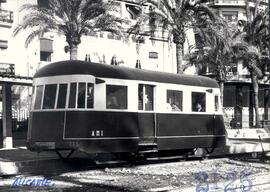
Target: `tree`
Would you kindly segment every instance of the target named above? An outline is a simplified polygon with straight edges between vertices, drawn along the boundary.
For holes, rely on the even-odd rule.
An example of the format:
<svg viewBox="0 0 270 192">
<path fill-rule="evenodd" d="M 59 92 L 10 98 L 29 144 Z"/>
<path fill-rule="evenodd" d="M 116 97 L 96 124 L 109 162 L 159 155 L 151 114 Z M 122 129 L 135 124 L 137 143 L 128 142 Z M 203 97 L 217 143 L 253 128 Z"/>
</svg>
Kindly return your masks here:
<svg viewBox="0 0 270 192">
<path fill-rule="evenodd" d="M 204 25 L 200 25 L 201 27 L 197 29 L 197 37 L 196 47 L 197 51 L 189 54 L 189 59 L 188 63 L 186 67 L 193 65 L 195 65 L 198 72 L 198 74 L 204 75 L 207 73 L 206 69 L 210 73 L 212 78 L 216 79 L 219 83 L 221 96 L 220 96 L 222 107 L 223 105 L 223 99 L 224 83 L 227 78 L 227 74 L 229 70 L 230 70 L 232 66 L 231 57 L 232 52 L 231 45 L 232 32 L 230 28 L 222 18 L 217 17 L 215 23 L 208 21 L 204 21 Z"/>
<path fill-rule="evenodd" d="M 102 31 L 106 31 L 111 32 L 115 34 L 123 36 L 122 31 L 122 23 L 127 23 L 126 21 L 120 18 L 115 16 L 111 13 L 117 9 L 116 5 L 113 1 L 106 2 L 102 0 L 48 0 L 48 2 L 45 6 L 41 6 L 32 4 L 27 4 L 22 7 L 22 11 L 27 11 L 27 13 L 24 17 L 22 23 L 14 30 L 13 35 L 17 35 L 20 31 L 31 27 L 31 32 L 28 36 L 25 43 L 27 47 L 30 42 L 36 37 L 42 37 L 45 33 L 50 32 L 56 32 L 65 35 L 67 44 L 69 45 L 70 59 L 73 60 L 77 59 L 77 50 L 78 46 L 81 42 L 82 35 L 87 35 L 92 32 Z"/>
<path fill-rule="evenodd" d="M 150 7 L 149 13 L 145 14 L 148 22 L 147 23 L 150 27 L 150 33 L 152 36 L 156 30 L 161 28 L 163 31 L 167 31 L 169 35 L 173 40 L 176 46 L 177 66 L 177 73 L 182 73 L 183 71 L 182 65 L 183 55 L 183 49 L 184 43 L 186 39 L 186 30 L 193 28 L 200 28 L 203 20 L 211 20 L 215 23 L 216 15 L 209 7 L 202 3 L 202 0 L 195 1 L 185 0 L 161 0 L 157 1 L 153 0 L 147 0 L 142 3 L 147 3 Z M 138 23 L 134 26 L 140 28 L 142 24 L 146 19 L 140 19 Z"/>
<path fill-rule="evenodd" d="M 238 31 L 235 36 L 233 42 L 234 42 L 233 47 L 235 54 L 236 58 L 242 60 L 244 65 L 246 66 L 250 74 L 251 78 L 254 98 L 255 118 L 255 127 L 260 127 L 261 126 L 259 114 L 259 102 L 258 97 L 259 81 L 263 76 L 262 70 L 260 65 L 261 55 L 265 48 L 262 44 L 264 40 L 267 28 L 266 21 L 266 12 L 262 11 L 260 12 L 258 8 L 261 0 L 256 0 L 255 7 L 253 11 L 250 10 L 249 4 L 248 0 L 246 3 L 247 21 L 241 20 L 238 21 Z"/>
</svg>

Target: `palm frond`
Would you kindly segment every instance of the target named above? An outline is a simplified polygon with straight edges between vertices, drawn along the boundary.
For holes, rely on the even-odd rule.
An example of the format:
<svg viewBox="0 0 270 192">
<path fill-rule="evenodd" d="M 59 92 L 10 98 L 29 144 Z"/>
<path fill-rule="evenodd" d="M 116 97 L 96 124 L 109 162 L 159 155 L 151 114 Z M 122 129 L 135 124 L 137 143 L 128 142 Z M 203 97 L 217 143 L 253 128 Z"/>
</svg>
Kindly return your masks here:
<svg viewBox="0 0 270 192">
<path fill-rule="evenodd" d="M 25 11 L 27 13 L 23 19 L 23 21 L 19 26 L 14 29 L 13 34 L 15 37 L 19 32 L 28 28 L 32 28 L 33 30 L 29 35 L 26 41 L 26 46 L 37 36 L 41 37 L 43 35 L 47 32 L 52 31 L 56 31 L 57 33 L 64 34 L 69 45 L 73 44 L 77 46 L 81 41 L 80 39 L 82 35 L 87 34 L 91 31 L 109 31 L 118 34 L 118 35 L 123 34 L 123 30 L 120 24 L 126 24 L 127 21 L 118 17 L 114 16 L 109 13 L 117 10 L 117 3 L 113 1 L 89 0 L 49 0 L 46 6 L 41 7 L 37 5 L 31 4 L 26 4 L 21 7 L 21 11 Z"/>
<path fill-rule="evenodd" d="M 39 37 L 43 37 L 44 34 L 49 31 L 47 28 L 38 28 L 40 29 L 33 30 L 27 37 L 25 43 L 25 47 L 27 48 L 29 44 L 33 41 L 34 38 Z"/>
</svg>

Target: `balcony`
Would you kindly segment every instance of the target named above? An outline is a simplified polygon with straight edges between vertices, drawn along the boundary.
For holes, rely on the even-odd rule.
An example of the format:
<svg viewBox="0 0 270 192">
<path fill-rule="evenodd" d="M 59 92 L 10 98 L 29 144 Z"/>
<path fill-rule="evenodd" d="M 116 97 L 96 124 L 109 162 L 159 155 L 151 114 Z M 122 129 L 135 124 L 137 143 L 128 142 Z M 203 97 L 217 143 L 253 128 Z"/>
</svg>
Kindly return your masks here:
<svg viewBox="0 0 270 192">
<path fill-rule="evenodd" d="M 0 38 L 0 49 L 7 49 L 8 47 L 8 41 L 6 40 L 1 40 Z"/>
<path fill-rule="evenodd" d="M 10 63 L 0 63 L 0 76 L 14 76 L 15 74 L 15 65 Z"/>
<path fill-rule="evenodd" d="M 235 66 L 226 66 L 226 81 L 229 82 L 247 82 L 249 83 L 251 81 L 250 76 L 250 74 L 245 72 L 246 71 L 238 71 L 236 64 Z M 201 75 L 206 76 L 212 78 L 216 78 L 216 70 L 211 67 L 205 67 L 207 66 L 200 68 L 199 75 Z"/>
<path fill-rule="evenodd" d="M 209 3 L 210 6 L 217 7 L 245 7 L 246 3 L 246 0 L 210 0 Z M 251 7 L 254 7 L 255 5 L 254 0 L 247 0 L 251 3 L 249 3 Z M 263 5 L 266 3 L 263 1 L 262 0 L 261 5 Z"/>
<path fill-rule="evenodd" d="M 10 28 L 12 26 L 13 20 L 13 12 L 11 11 L 4 10 L 0 9 L 0 27 L 6 27 Z"/>
<path fill-rule="evenodd" d="M 125 2 L 129 3 L 140 4 L 142 2 L 139 0 L 125 0 Z"/>
</svg>

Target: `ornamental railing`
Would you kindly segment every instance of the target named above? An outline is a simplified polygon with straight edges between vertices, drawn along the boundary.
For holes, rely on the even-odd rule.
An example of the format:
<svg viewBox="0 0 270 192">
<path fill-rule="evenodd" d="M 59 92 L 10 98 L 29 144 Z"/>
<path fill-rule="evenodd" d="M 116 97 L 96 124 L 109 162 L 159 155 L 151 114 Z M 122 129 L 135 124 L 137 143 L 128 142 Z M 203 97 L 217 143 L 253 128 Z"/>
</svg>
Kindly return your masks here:
<svg viewBox="0 0 270 192">
<path fill-rule="evenodd" d="M 9 23 L 13 23 L 13 12 L 11 11 L 4 10 L 0 9 L 0 22 Z"/>
<path fill-rule="evenodd" d="M 0 63 L 0 76 L 14 76 L 15 74 L 15 65 L 10 63 Z"/>
</svg>

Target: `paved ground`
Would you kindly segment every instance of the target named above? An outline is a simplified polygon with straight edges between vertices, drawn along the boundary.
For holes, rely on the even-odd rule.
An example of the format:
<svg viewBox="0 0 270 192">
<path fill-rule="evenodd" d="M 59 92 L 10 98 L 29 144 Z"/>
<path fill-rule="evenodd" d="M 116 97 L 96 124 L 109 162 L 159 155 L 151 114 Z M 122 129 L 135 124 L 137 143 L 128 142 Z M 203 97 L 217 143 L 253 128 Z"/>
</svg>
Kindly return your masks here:
<svg viewBox="0 0 270 192">
<path fill-rule="evenodd" d="M 79 161 L 78 163 L 87 165 L 84 170 L 76 170 L 76 168 L 71 171 L 69 169 L 70 164 L 66 164 L 66 170 L 58 172 L 57 170 L 52 174 L 31 174 L 15 175 L 7 177 L 2 177 L 0 181 L 0 191 L 90 191 L 122 191 L 159 192 L 163 191 L 172 192 L 177 192 L 220 191 L 236 192 L 249 191 L 255 192 L 270 191 L 270 162 L 261 162 L 256 159 L 245 158 L 237 159 L 224 158 L 220 159 L 209 159 L 192 161 L 160 163 L 154 164 L 146 164 L 136 165 L 126 164 L 119 167 L 111 164 L 101 168 L 87 168 L 88 163 Z M 26 186 L 29 179 L 33 181 L 33 179 L 46 179 L 49 186 Z M 74 164 L 71 166 L 74 168 Z"/>
</svg>

